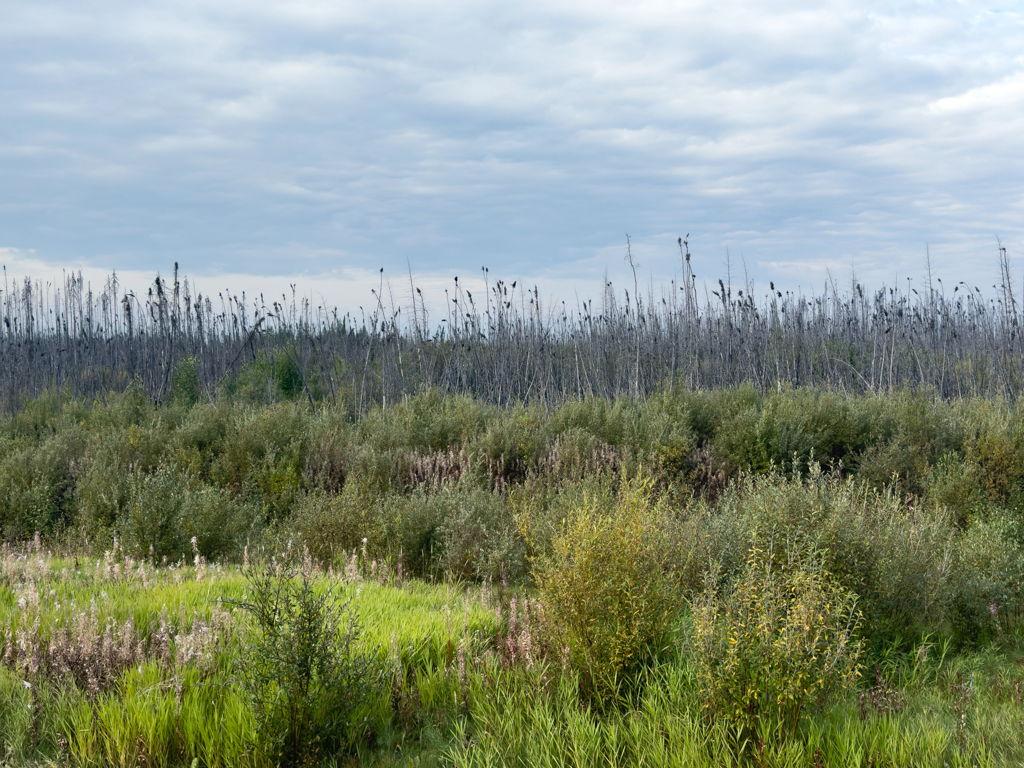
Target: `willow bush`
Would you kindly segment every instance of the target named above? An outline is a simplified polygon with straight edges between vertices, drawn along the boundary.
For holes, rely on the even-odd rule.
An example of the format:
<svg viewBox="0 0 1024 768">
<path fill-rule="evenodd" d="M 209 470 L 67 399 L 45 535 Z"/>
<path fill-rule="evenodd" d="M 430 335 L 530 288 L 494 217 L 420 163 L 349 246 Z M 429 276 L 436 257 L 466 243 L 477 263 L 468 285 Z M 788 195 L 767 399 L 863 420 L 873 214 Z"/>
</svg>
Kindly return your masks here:
<svg viewBox="0 0 1024 768">
<path fill-rule="evenodd" d="M 651 497 L 651 480 L 638 476 L 625 484 L 613 509 L 604 511 L 590 499 L 571 509 L 552 545 L 551 554 L 535 563 L 534 572 L 542 606 L 553 632 L 546 640 L 556 654 L 563 654 L 581 677 L 582 686 L 600 701 L 614 695 L 647 664 L 667 652 L 682 603 L 682 591 L 673 569 L 672 547 L 663 524 L 664 511 Z"/>
<path fill-rule="evenodd" d="M 771 540 L 751 546 L 743 576 L 722 594 L 713 571 L 709 573 L 704 591 L 693 603 L 687 645 L 708 715 L 735 723 L 743 733 L 753 736 L 765 720 L 779 722 L 784 729 L 795 734 L 802 715 L 812 706 L 819 706 L 838 692 L 850 689 L 860 677 L 863 642 L 857 635 L 861 619 L 855 594 L 839 585 L 827 571 L 820 553 L 797 543 Z"/>
</svg>

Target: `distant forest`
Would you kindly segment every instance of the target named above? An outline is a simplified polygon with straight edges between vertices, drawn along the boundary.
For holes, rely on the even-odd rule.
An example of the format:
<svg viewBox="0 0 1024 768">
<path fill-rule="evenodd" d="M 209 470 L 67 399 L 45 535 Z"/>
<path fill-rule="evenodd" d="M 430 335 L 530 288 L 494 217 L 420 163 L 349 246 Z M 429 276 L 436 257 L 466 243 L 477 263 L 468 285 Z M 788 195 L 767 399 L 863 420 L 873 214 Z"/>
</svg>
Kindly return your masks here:
<svg viewBox="0 0 1024 768">
<path fill-rule="evenodd" d="M 573 305 L 545 303 L 537 289 L 491 279 L 484 269 L 485 293 L 475 296 L 455 279 L 442 317 L 429 316 L 422 295 L 410 279 L 402 292 L 413 297 L 400 305 L 383 278 L 369 311 L 356 316 L 291 295 L 272 300 L 238 294 L 200 295 L 174 268 L 171 280 L 158 276 L 144 296 L 123 289 L 114 273 L 97 293 L 75 274 L 57 286 L 27 280 L 5 283 L 0 302 L 0 395 L 6 412 L 48 390 L 94 399 L 137 382 L 156 402 L 172 397 L 190 400 L 236 395 L 263 402 L 300 398 L 345 409 L 357 420 L 373 405 L 385 405 L 424 389 L 471 395 L 500 405 L 518 401 L 554 404 L 570 398 L 644 396 L 661 388 L 709 388 L 749 383 L 762 390 L 808 386 L 858 393 L 925 387 L 943 398 L 1001 395 L 1014 400 L 1024 387 L 1024 346 L 1021 339 L 1022 308 L 1013 288 L 1007 252 L 999 249 L 1001 281 L 993 296 L 963 282 L 951 287 L 930 275 L 926 289 L 887 287 L 871 293 L 855 282 L 843 290 L 830 281 L 819 296 L 770 289 L 755 296 L 753 286 L 720 279 L 714 288 L 697 287 L 686 242 L 679 242 L 683 277 L 642 291 L 636 279 L 623 291 L 607 282 L 601 295 Z"/>
</svg>

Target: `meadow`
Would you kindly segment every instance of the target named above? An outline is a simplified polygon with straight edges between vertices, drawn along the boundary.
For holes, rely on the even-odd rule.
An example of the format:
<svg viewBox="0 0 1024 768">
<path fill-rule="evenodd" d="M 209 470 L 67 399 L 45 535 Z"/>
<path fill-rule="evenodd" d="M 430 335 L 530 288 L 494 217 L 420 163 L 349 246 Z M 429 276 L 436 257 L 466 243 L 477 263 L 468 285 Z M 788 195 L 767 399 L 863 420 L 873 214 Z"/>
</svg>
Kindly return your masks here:
<svg viewBox="0 0 1024 768">
<path fill-rule="evenodd" d="M 208 396 L 194 358 L 184 357 L 170 369 L 165 395 L 155 398 L 142 379 L 95 397 L 64 388 L 24 396 L 0 426 L 0 762 L 12 765 L 476 765 L 1009 766 L 1024 763 L 1024 601 L 1024 408 L 997 393 L 952 399 L 923 386 L 879 393 L 790 386 L 663 387 L 647 393 L 512 402 L 429 389 L 353 410 L 307 394 L 256 354 Z"/>
<path fill-rule="evenodd" d="M 112 277 L 96 291 L 75 274 L 56 285 L 4 280 L 0 308 L 0 765 L 468 765 L 1007 766 L 1024 764 L 1024 601 L 1024 440 L 1022 311 L 1004 250 L 994 295 L 927 274 L 927 285 L 866 292 L 854 278 L 845 293 L 831 279 L 817 296 L 721 280 L 700 294 L 687 243 L 680 239 L 680 279 L 618 291 L 609 283 L 598 299 L 550 306 L 537 290 L 482 275 L 483 294 L 454 279 L 438 317 L 411 279 L 398 290 L 383 278 L 366 310 L 347 315 L 299 297 L 200 296 L 177 271 L 137 296 Z"/>
</svg>

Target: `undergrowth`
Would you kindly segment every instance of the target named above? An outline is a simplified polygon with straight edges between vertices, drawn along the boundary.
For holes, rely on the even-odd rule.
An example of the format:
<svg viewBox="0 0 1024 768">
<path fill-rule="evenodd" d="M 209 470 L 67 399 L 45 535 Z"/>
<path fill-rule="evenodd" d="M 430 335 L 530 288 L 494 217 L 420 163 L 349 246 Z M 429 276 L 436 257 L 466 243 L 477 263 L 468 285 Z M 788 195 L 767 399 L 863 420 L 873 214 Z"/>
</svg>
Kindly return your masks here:
<svg viewBox="0 0 1024 768">
<path fill-rule="evenodd" d="M 0 426 L 0 762 L 16 765 L 136 766 L 403 765 L 1019 765 L 1024 711 L 1021 585 L 1024 581 L 1024 479 L 1019 408 L 999 400 L 943 402 L 916 391 L 879 399 L 805 390 L 761 394 L 750 388 L 508 408 L 427 392 L 353 422 L 343 414 L 292 401 L 260 408 L 230 399 L 203 403 L 183 369 L 172 402 L 157 406 L 132 387 L 105 405 L 62 398 L 36 402 Z"/>
</svg>

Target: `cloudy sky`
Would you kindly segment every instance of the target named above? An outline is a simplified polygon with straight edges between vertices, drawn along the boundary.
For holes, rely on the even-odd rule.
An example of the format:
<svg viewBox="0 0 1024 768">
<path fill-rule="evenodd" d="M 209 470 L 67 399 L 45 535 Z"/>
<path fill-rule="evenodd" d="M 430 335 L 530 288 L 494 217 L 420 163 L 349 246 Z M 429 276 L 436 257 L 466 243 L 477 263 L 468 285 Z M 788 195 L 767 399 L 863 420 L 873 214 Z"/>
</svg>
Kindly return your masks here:
<svg viewBox="0 0 1024 768">
<path fill-rule="evenodd" d="M 537 282 L 554 292 L 598 286 L 603 274 L 622 275 L 627 231 L 647 279 L 670 278 L 680 263 L 675 238 L 688 233 L 699 276 L 724 276 L 726 259 L 754 280 L 814 289 L 830 272 L 844 282 L 852 269 L 869 284 L 923 278 L 926 247 L 940 276 L 993 283 L 998 238 L 1014 257 L 1024 256 L 1024 17 L 1020 2 L 733 2 L 558 0 L 477 1 L 207 0 L 0 0 L 0 257 L 12 273 L 45 275 L 61 269 L 148 274 L 180 262 L 183 270 L 204 280 L 271 286 L 293 279 L 349 300 L 382 268 L 397 280 L 411 268 L 420 281 L 437 284 L 490 267 L 491 275 Z"/>
</svg>

